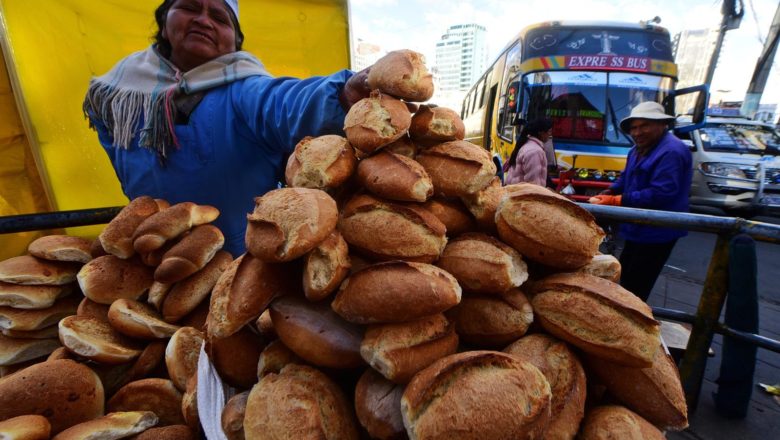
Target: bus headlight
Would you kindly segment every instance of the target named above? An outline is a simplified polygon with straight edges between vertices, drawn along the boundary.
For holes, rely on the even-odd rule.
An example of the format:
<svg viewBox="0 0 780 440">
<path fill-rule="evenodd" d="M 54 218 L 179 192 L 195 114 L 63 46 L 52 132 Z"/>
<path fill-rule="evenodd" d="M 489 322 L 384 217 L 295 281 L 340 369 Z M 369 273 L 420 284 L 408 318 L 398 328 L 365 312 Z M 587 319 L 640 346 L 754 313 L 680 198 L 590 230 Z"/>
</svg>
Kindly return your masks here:
<svg viewBox="0 0 780 440">
<path fill-rule="evenodd" d="M 737 179 L 753 180 L 757 172 L 756 167 L 736 164 L 715 162 L 702 162 L 699 167 L 700 171 L 707 176 Z"/>
<path fill-rule="evenodd" d="M 617 173 L 614 171 L 611 171 L 607 172 L 606 176 L 609 181 L 615 181 L 617 178 Z"/>
<path fill-rule="evenodd" d="M 590 173 L 588 169 L 582 168 L 577 171 L 577 176 L 581 179 L 585 179 L 589 177 Z"/>
<path fill-rule="evenodd" d="M 600 180 L 603 178 L 603 172 L 600 170 L 596 170 L 595 172 L 594 170 L 593 176 L 595 179 Z"/>
</svg>

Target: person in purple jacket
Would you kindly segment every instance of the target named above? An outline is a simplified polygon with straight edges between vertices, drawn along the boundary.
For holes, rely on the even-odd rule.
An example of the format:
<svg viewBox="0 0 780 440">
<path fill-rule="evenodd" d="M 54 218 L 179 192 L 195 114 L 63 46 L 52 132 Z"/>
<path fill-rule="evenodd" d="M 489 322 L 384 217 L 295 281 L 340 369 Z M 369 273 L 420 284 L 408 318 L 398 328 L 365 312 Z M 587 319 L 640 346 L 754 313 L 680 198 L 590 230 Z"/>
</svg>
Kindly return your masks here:
<svg viewBox="0 0 780 440">
<path fill-rule="evenodd" d="M 599 195 L 590 199 L 590 203 L 670 211 L 687 212 L 689 208 L 688 200 L 692 177 L 692 157 L 688 147 L 669 131 L 669 125 L 675 118 L 665 113 L 662 106 L 655 102 L 643 102 L 632 109 L 630 116 L 621 121 L 620 128 L 631 136 L 636 145 L 629 152 L 625 169 L 615 183 Z M 646 301 L 657 279 L 677 240 L 687 234 L 685 230 L 654 227 L 635 224 L 621 224 L 620 233 L 626 241 L 619 259 L 622 267 L 620 285 Z"/>
</svg>

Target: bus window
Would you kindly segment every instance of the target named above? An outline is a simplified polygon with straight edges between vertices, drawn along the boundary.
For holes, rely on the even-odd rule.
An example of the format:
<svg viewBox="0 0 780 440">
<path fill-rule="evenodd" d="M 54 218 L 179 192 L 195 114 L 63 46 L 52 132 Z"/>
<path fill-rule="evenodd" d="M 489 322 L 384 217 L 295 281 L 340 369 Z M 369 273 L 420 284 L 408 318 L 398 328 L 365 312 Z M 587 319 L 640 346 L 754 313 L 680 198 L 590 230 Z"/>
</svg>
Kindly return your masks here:
<svg viewBox="0 0 780 440">
<path fill-rule="evenodd" d="M 503 75 L 499 113 L 497 124 L 499 136 L 507 140 L 511 140 L 513 133 L 513 121 L 516 115 L 517 109 L 517 104 L 520 92 L 519 87 L 518 75 L 521 58 L 521 44 L 517 43 L 510 48 L 507 54 Z"/>
<path fill-rule="evenodd" d="M 608 125 L 606 133 L 606 141 L 624 143 L 628 141 L 624 134 L 620 132 L 618 123 L 629 115 L 632 108 L 641 102 L 648 101 L 662 102 L 668 95 L 673 86 L 671 78 L 632 73 L 613 72 L 609 74 L 609 94 L 607 103 L 609 116 L 607 120 Z"/>
<path fill-rule="evenodd" d="M 471 94 L 469 94 L 465 96 L 463 100 L 464 116 L 467 116 L 471 114 L 471 105 L 470 107 L 471 99 Z"/>
</svg>

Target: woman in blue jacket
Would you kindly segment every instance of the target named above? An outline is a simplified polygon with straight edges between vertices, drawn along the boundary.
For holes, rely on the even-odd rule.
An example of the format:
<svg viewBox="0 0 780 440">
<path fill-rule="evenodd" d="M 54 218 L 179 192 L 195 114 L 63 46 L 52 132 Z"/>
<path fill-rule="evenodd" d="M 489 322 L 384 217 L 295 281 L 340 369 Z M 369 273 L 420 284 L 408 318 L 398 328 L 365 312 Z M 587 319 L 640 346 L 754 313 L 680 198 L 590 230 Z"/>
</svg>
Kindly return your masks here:
<svg viewBox="0 0 780 440">
<path fill-rule="evenodd" d="M 346 110 L 367 94 L 364 71 L 356 75 L 345 69 L 329 76 L 304 79 L 272 77 L 254 55 L 241 51 L 243 36 L 239 25 L 237 0 L 166 0 L 154 11 L 158 29 L 153 46 L 122 59 L 109 73 L 91 80 L 83 108 L 110 159 L 127 198 L 148 195 L 175 203 L 186 201 L 216 206 L 222 213 L 215 223 L 225 235 L 225 249 L 235 256 L 243 253 L 247 214 L 253 210 L 254 198 L 276 187 L 283 178 L 284 161 L 304 135 L 341 134 Z"/>
</svg>

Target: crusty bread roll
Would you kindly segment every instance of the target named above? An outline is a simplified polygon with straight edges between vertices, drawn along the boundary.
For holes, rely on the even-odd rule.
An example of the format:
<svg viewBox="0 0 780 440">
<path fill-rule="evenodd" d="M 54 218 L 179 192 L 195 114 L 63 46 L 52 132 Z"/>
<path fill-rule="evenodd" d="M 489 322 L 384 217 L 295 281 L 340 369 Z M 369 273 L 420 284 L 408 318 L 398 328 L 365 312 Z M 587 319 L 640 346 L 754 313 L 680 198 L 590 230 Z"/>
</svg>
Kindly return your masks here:
<svg viewBox="0 0 780 440">
<path fill-rule="evenodd" d="M 67 296 L 74 292 L 77 283 L 72 283 L 61 285 L 50 286 L 40 285 L 23 285 L 0 282 L 0 307 L 5 306 L 18 309 L 44 309 L 52 306 L 56 299 Z"/>
<path fill-rule="evenodd" d="M 418 146 L 413 142 L 409 136 L 406 135 L 393 142 L 383 147 L 383 151 L 385 151 L 397 154 L 413 159 L 415 158 L 418 152 Z"/>
<path fill-rule="evenodd" d="M 612 405 L 594 408 L 588 412 L 581 428 L 580 434 L 577 438 L 583 440 L 609 440 L 613 439 L 630 440 L 665 440 L 666 436 L 657 428 L 632 411 L 620 406 Z"/>
<path fill-rule="evenodd" d="M 149 217 L 156 213 L 160 210 L 160 206 L 155 200 L 148 196 L 142 196 L 134 199 L 120 211 L 118 215 L 105 227 L 98 238 L 102 249 L 111 254 L 123 259 L 130 258 L 135 252 L 133 245 L 133 235 L 140 224 Z"/>
<path fill-rule="evenodd" d="M 283 188 L 268 192 L 264 196 L 256 198 L 254 212 L 247 216 L 248 222 L 246 237 L 247 251 L 261 260 L 271 262 L 281 262 L 293 260 L 310 251 L 326 238 L 335 229 L 338 218 L 336 202 L 328 194 L 321 190 L 304 188 Z"/>
<path fill-rule="evenodd" d="M 155 378 L 149 378 L 128 383 L 116 392 L 107 403 L 107 411 L 111 412 L 134 411 L 152 411 L 159 420 L 158 426 L 163 426 L 185 424 L 182 412 L 182 395 L 176 388 L 170 380 Z"/>
<path fill-rule="evenodd" d="M 22 371 L 0 379 L 0 421 L 23 415 L 44 415 L 51 425 L 51 433 L 55 434 L 73 425 L 102 416 L 104 412 L 104 390 L 99 378 L 91 369 L 86 366 L 71 360 L 55 360 L 32 365 Z"/>
<path fill-rule="evenodd" d="M 117 383 L 112 392 L 106 394 L 111 394 L 129 382 L 145 378 L 152 374 L 163 363 L 165 356 L 166 341 L 161 340 L 159 341 L 153 341 L 149 342 L 124 375 Z"/>
<path fill-rule="evenodd" d="M 433 181 L 435 194 L 446 197 L 464 197 L 476 193 L 486 187 L 496 174 L 496 167 L 488 151 L 472 143 L 461 140 L 447 142 L 433 146 L 424 150 L 418 154 L 416 160 L 421 163 Z"/>
<path fill-rule="evenodd" d="M 206 205 L 199 205 L 189 202 L 182 202 L 154 214 L 147 218 L 138 226 L 133 235 L 133 246 L 136 252 L 143 253 L 148 253 L 160 248 L 168 241 L 174 239 L 195 226 L 213 222 L 219 215 L 219 209 Z"/>
<path fill-rule="evenodd" d="M 349 109 L 344 121 L 344 130 L 349 143 L 355 148 L 365 154 L 369 154 L 399 139 L 406 134 L 411 123 L 411 115 L 405 104 L 398 99 L 382 94 L 375 90 L 369 97 L 360 100 Z"/>
<path fill-rule="evenodd" d="M 164 320 L 173 323 L 177 322 L 197 308 L 208 297 L 219 278 L 233 260 L 231 254 L 220 249 L 202 270 L 182 281 L 172 286 L 167 292 L 161 304 L 161 312 Z"/>
<path fill-rule="evenodd" d="M 491 294 L 502 294 L 510 289 L 521 286 L 528 278 L 527 266 L 518 252 L 509 246 L 490 236 L 478 233 L 468 233 L 460 236 L 448 243 L 436 265 L 447 271 L 455 277 L 464 291 Z"/>
<path fill-rule="evenodd" d="M 179 328 L 178 326 L 165 322 L 157 312 L 149 306 L 138 301 L 123 299 L 118 299 L 111 304 L 108 313 L 108 319 L 110 324 L 114 329 L 127 336 L 140 339 L 157 339 L 168 338 L 174 334 Z"/>
<path fill-rule="evenodd" d="M 509 343 L 524 335 L 533 321 L 533 311 L 530 303 L 520 289 L 512 289 L 500 296 L 473 294 L 465 295 L 457 306 L 447 312 L 447 316 L 454 321 L 456 331 L 463 341 L 480 348 L 495 348 L 504 346 Z"/>
<path fill-rule="evenodd" d="M 441 359 L 416 375 L 405 389 L 401 403 L 404 425 L 411 440 L 424 439 L 450 439 L 457 434 L 460 439 L 500 439 L 541 438 L 550 418 L 551 388 L 543 374 L 533 365 L 503 353 L 488 351 L 474 351 L 455 354 Z"/>
<path fill-rule="evenodd" d="M 445 271 L 433 265 L 400 261 L 392 261 L 371 266 L 352 275 L 343 282 L 332 306 L 333 310 L 350 322 L 364 324 L 402 322 L 414 320 L 442 312 L 458 304 L 461 298 L 461 289 L 454 277 Z"/>
<path fill-rule="evenodd" d="M 11 338 L 22 339 L 49 339 L 51 338 L 58 339 L 58 328 L 56 324 L 42 329 L 28 331 L 9 329 L 0 328 L 0 334 Z"/>
<path fill-rule="evenodd" d="M 182 326 L 187 326 L 195 328 L 200 330 L 204 332 L 206 331 L 206 324 L 209 311 L 210 303 L 208 300 L 205 300 L 192 312 L 184 317 L 178 324 Z"/>
<path fill-rule="evenodd" d="M 331 235 L 305 256 L 303 275 L 303 290 L 306 297 L 312 301 L 318 301 L 327 297 L 337 289 L 340 284 L 349 273 L 350 266 L 349 250 L 346 242 L 338 230 L 334 230 Z"/>
<path fill-rule="evenodd" d="M 80 300 L 77 295 L 72 295 L 57 300 L 52 307 L 44 309 L 34 309 L 30 310 L 7 307 L 0 307 L 0 328 L 7 330 L 24 331 L 31 331 L 38 330 L 55 325 L 63 318 L 74 314 L 78 307 Z"/>
<path fill-rule="evenodd" d="M 108 414 L 102 417 L 79 424 L 71 427 L 54 436 L 52 440 L 112 440 L 125 438 L 144 431 L 152 427 L 157 424 L 158 419 L 154 412 L 148 411 L 130 411 L 126 412 L 116 412 Z"/>
<path fill-rule="evenodd" d="M 92 241 L 90 248 L 90 254 L 93 259 L 102 256 L 108 255 L 109 253 L 103 249 L 102 244 L 100 241 L 99 237 Z M 132 249 L 132 242 L 129 243 L 130 249 Z"/>
<path fill-rule="evenodd" d="M 249 390 L 235 395 L 228 400 L 223 409 L 221 417 L 221 424 L 223 432 L 228 440 L 245 440 L 243 424 L 249 392 Z"/>
<path fill-rule="evenodd" d="M 168 342 L 165 352 L 165 363 L 167 367 L 168 375 L 176 387 L 181 391 L 186 391 L 187 380 L 196 373 L 200 350 L 204 340 L 204 334 L 200 331 L 191 327 L 183 327 L 176 331 Z"/>
<path fill-rule="evenodd" d="M 628 408 L 634 411 L 645 419 L 661 429 L 678 431 L 688 427 L 687 405 L 678 370 L 674 361 L 661 346 L 656 352 L 652 366 L 647 368 L 635 368 L 623 366 L 594 357 L 586 356 L 586 361 L 589 368 L 606 387 L 610 394 Z"/>
<path fill-rule="evenodd" d="M 160 264 L 154 272 L 154 277 L 156 281 L 169 284 L 175 283 L 184 279 L 204 268 L 207 264 L 222 247 L 224 243 L 224 237 L 222 233 L 215 225 L 200 225 L 194 227 L 191 232 L 165 253 Z"/>
<path fill-rule="evenodd" d="M 296 296 L 286 296 L 277 299 L 270 305 L 270 314 L 277 334 L 287 347 L 303 359 L 317 366 L 346 369 L 362 366 L 363 360 L 360 355 L 360 345 L 363 335 L 362 329 L 346 321 L 336 314 L 327 303 L 312 303 Z"/>
<path fill-rule="evenodd" d="M 58 339 L 54 338 L 42 339 L 18 339 L 0 335 L 0 366 L 7 366 L 46 356 L 60 346 Z"/>
<path fill-rule="evenodd" d="M 137 435 L 130 438 L 130 440 L 196 440 L 197 438 L 192 429 L 185 425 L 170 425 L 170 426 L 151 428 Z"/>
<path fill-rule="evenodd" d="M 448 199 L 437 197 L 433 197 L 426 202 L 423 206 L 441 221 L 445 225 L 447 236 L 451 238 L 467 232 L 474 232 L 477 228 L 475 220 L 460 200 L 456 199 Z"/>
<path fill-rule="evenodd" d="M 593 256 L 590 262 L 578 270 L 578 271 L 606 279 L 615 283 L 619 283 L 621 275 L 621 265 L 617 258 L 608 254 L 598 254 Z"/>
<path fill-rule="evenodd" d="M 544 334 L 533 334 L 522 338 L 516 341 L 502 351 L 535 365 L 546 376 L 552 391 L 551 411 L 552 417 L 545 433 L 545 439 L 573 439 L 578 431 L 585 412 L 586 390 L 586 376 L 581 364 L 577 357 L 564 343 Z"/>
<path fill-rule="evenodd" d="M 77 308 L 76 315 L 95 318 L 108 323 L 108 312 L 111 305 L 97 303 L 86 297 L 82 299 Z"/>
<path fill-rule="evenodd" d="M 198 386 L 197 373 L 189 378 L 185 391 L 182 397 L 181 411 L 187 426 L 192 430 L 196 432 L 200 432 L 200 420 L 197 401 L 197 392 Z"/>
<path fill-rule="evenodd" d="M 369 71 L 367 81 L 369 87 L 409 101 L 422 102 L 426 101 L 432 97 L 434 90 L 432 74 L 426 69 L 424 55 L 410 50 L 396 50 L 389 53 L 375 62 Z"/>
<path fill-rule="evenodd" d="M 24 255 L 22 256 L 14 257 L 0 262 L 0 281 L 13 284 L 32 285 L 64 285 L 72 282 L 76 280 L 76 275 L 81 267 L 81 263 L 52 261 L 37 258 L 31 255 Z"/>
<path fill-rule="evenodd" d="M 283 367 L 289 364 L 305 364 L 306 362 L 299 357 L 283 343 L 280 339 L 276 339 L 268 344 L 264 349 L 260 355 L 258 362 L 257 376 L 260 378 L 270 373 L 279 373 Z"/>
<path fill-rule="evenodd" d="M 518 184 L 505 187 L 503 196 L 496 214 L 497 229 L 501 239 L 519 251 L 525 257 L 545 265 L 561 269 L 576 269 L 587 264 L 598 251 L 599 246 L 605 234 L 590 213 L 564 197 L 538 185 L 530 184 Z"/>
<path fill-rule="evenodd" d="M 454 110 L 444 107 L 433 107 L 422 104 L 413 117 L 409 131 L 410 138 L 416 143 L 423 146 L 431 146 L 440 143 L 457 140 L 463 140 L 465 133 L 465 127 L 463 122 L 459 116 Z"/>
<path fill-rule="evenodd" d="M 504 190 L 499 177 L 495 176 L 486 187 L 472 195 L 463 196 L 462 200 L 471 214 L 474 216 L 481 230 L 494 235 L 497 233 L 495 215 L 504 192 Z"/>
<path fill-rule="evenodd" d="M 167 284 L 154 281 L 150 287 L 147 296 L 146 302 L 152 306 L 157 310 L 160 310 L 166 297 L 173 286 L 171 284 Z"/>
<path fill-rule="evenodd" d="M 186 231 L 176 238 L 165 242 L 165 244 L 159 248 L 149 252 L 143 253 L 138 253 L 138 258 L 144 265 L 155 268 L 160 265 L 165 254 L 179 242 L 190 233 L 190 231 Z"/>
<path fill-rule="evenodd" d="M 61 346 L 50 353 L 50 354 L 46 359 L 46 361 L 60 360 L 67 359 L 74 359 L 74 355 L 65 347 Z"/>
<path fill-rule="evenodd" d="M 5 440 L 48 440 L 50 437 L 51 425 L 45 417 L 38 415 L 25 415 L 14 417 L 0 422 L 0 439 Z"/>
<path fill-rule="evenodd" d="M 266 309 L 258 318 L 255 323 L 255 326 L 259 335 L 269 340 L 277 339 L 277 337 L 270 315 L 270 310 Z"/>
<path fill-rule="evenodd" d="M 153 282 L 153 271 L 136 259 L 121 259 L 112 255 L 97 258 L 84 265 L 78 273 L 77 278 L 81 289 L 85 296 L 95 302 L 109 305 L 120 298 L 137 300 L 150 288 Z"/>
<path fill-rule="evenodd" d="M 417 204 L 385 201 L 363 193 L 352 198 L 342 210 L 339 222 L 339 230 L 351 247 L 372 258 L 382 260 L 391 260 L 400 259 L 411 261 L 430 263 L 437 259 L 446 245 L 445 227 L 434 215 Z"/>
<path fill-rule="evenodd" d="M 360 346 L 360 353 L 364 360 L 387 379 L 400 384 L 405 384 L 418 372 L 437 360 L 456 352 L 458 345 L 458 336 L 455 332 L 455 327 L 441 314 L 437 314 L 414 321 L 408 322 L 368 326 Z"/>
<path fill-rule="evenodd" d="M 265 347 L 266 342 L 250 330 L 247 325 L 239 331 L 225 338 L 218 338 L 207 335 L 205 350 L 223 381 L 234 387 L 241 389 L 247 389 L 257 382 L 257 367 L 260 354 Z"/>
<path fill-rule="evenodd" d="M 107 323 L 94 318 L 74 315 L 66 317 L 59 322 L 59 337 L 62 344 L 72 352 L 78 355 L 97 362 L 108 364 L 119 364 L 131 361 L 142 353 L 137 344 L 116 331 Z"/>
<path fill-rule="evenodd" d="M 541 324 L 549 333 L 577 347 L 586 353 L 624 365 L 634 367 L 648 367 L 652 365 L 655 354 L 660 344 L 660 325 L 653 317 L 650 307 L 640 299 L 617 284 L 591 275 L 578 273 L 561 273 L 543 279 L 531 285 L 532 305 L 536 316 Z"/>
<path fill-rule="evenodd" d="M 283 368 L 279 374 L 269 374 L 264 377 L 252 388 L 247 401 L 244 422 L 245 440 L 276 439 L 293 438 L 297 439 L 316 438 L 331 440 L 358 440 L 358 433 L 352 410 L 340 388 L 325 375 L 312 367 L 291 364 Z"/>
<path fill-rule="evenodd" d="M 355 407 L 358 420 L 373 439 L 386 440 L 394 440 L 407 438 L 404 427 L 400 409 L 400 404 L 404 389 L 403 387 L 389 381 L 369 367 L 360 378 L 355 389 Z"/>
<path fill-rule="evenodd" d="M 79 237 L 63 235 L 47 235 L 39 238 L 30 243 L 28 247 L 28 252 L 33 256 L 46 260 L 72 262 L 86 263 L 92 259 L 90 252 L 91 244 L 89 240 Z"/>
<path fill-rule="evenodd" d="M 414 202 L 424 202 L 433 195 L 433 183 L 422 165 L 410 158 L 387 151 L 381 151 L 368 158 L 361 160 L 357 168 L 357 181 L 369 191 L 378 196 L 392 200 Z"/>
<path fill-rule="evenodd" d="M 291 187 L 300 187 L 318 189 L 335 188 L 343 184 L 354 173 L 357 163 L 354 150 L 346 138 L 336 135 L 325 135 L 318 137 L 305 137 L 297 144 L 293 153 L 288 160 L 285 173 L 286 183 Z"/>
</svg>

